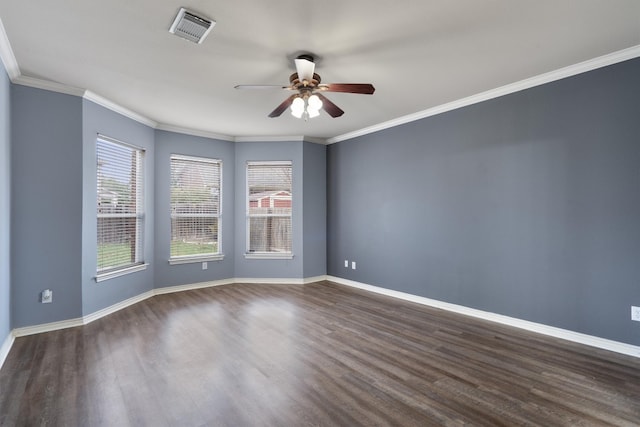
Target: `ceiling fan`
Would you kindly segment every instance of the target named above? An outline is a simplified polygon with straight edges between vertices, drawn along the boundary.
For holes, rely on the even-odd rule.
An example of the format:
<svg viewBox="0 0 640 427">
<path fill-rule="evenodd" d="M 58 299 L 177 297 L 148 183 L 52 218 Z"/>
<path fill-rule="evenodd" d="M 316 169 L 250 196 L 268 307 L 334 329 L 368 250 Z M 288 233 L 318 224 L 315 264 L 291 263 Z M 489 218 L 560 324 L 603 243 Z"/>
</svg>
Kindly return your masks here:
<svg viewBox="0 0 640 427">
<path fill-rule="evenodd" d="M 276 88 L 295 92 L 285 100 L 268 115 L 272 118 L 278 117 L 290 106 L 293 117 L 306 119 L 317 117 L 321 108 L 334 118 L 342 116 L 345 112 L 324 96 L 321 92 L 337 92 L 373 95 L 375 89 L 372 84 L 352 83 L 322 83 L 319 75 L 315 73 L 315 65 L 313 56 L 309 54 L 301 54 L 295 60 L 296 72 L 289 77 L 290 84 L 288 86 L 270 85 L 236 85 L 235 89 L 269 89 Z"/>
</svg>

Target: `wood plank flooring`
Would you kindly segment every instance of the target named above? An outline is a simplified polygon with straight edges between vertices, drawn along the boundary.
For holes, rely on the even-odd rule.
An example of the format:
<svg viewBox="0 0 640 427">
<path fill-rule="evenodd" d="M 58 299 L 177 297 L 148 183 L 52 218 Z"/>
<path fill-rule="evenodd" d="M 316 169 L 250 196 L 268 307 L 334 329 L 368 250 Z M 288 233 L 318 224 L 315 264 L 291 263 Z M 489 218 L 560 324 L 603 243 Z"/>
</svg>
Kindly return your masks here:
<svg viewBox="0 0 640 427">
<path fill-rule="evenodd" d="M 633 358 L 322 281 L 312 285 L 229 285 L 154 297 L 85 326 L 17 339 L 0 373 L 0 426 L 423 426 L 440 425 L 517 426 L 640 426 L 640 360 Z"/>
</svg>

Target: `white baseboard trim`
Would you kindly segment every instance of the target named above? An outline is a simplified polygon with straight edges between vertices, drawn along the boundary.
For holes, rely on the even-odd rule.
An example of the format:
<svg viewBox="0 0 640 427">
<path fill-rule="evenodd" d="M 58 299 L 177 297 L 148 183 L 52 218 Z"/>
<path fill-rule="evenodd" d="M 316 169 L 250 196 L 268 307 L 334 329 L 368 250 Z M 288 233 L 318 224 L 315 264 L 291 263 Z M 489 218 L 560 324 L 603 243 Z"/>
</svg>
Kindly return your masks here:
<svg viewBox="0 0 640 427">
<path fill-rule="evenodd" d="M 154 289 L 154 295 L 158 295 L 167 294 L 185 291 L 206 288 L 210 287 L 226 285 L 233 284 L 235 279 L 225 279 L 213 281 L 201 282 L 193 284 L 181 285 L 167 287 L 163 287 Z"/>
<path fill-rule="evenodd" d="M 14 329 L 10 335 L 11 340 L 7 339 L 0 350 L 0 361 L 3 361 L 4 350 L 8 354 L 13 342 L 14 338 L 85 325 L 154 296 L 217 286 L 245 283 L 250 284 L 288 284 L 301 285 L 326 280 L 328 276 L 317 276 L 309 278 L 234 278 L 203 282 L 191 284 L 157 288 L 143 293 L 79 318 L 19 328 Z"/>
<path fill-rule="evenodd" d="M 327 280 L 329 276 L 325 275 L 320 275 L 322 276 L 317 276 L 303 279 L 303 284 L 309 284 Z"/>
<path fill-rule="evenodd" d="M 328 275 L 322 275 L 303 279 L 235 278 L 181 285 L 154 289 L 133 297 L 80 318 L 73 319 L 19 328 L 14 329 L 4 341 L 0 350 L 0 369 L 8 355 L 15 338 L 30 335 L 85 325 L 106 316 L 154 296 L 210 287 L 243 283 L 254 284 L 287 284 L 300 285 L 313 283 L 325 280 L 352 287 L 424 305 L 507 325 L 553 337 L 631 356 L 640 358 L 640 346 L 636 346 L 546 325 L 484 311 L 388 289 L 350 280 Z"/>
<path fill-rule="evenodd" d="M 0 367 L 1 369 L 7 357 L 15 339 L 13 333 L 9 333 L 5 340 L 3 342 L 1 347 L 0 348 Z"/>
<path fill-rule="evenodd" d="M 494 322 L 569 341 L 640 358 L 640 346 L 628 344 L 546 325 L 498 314 L 414 295 L 362 283 L 333 276 L 327 276 L 326 280 L 340 284 L 416 303 Z"/>
<path fill-rule="evenodd" d="M 254 284 L 282 284 L 301 285 L 313 283 L 324 280 L 327 280 L 327 276 L 317 276 L 309 278 L 235 278 L 233 283 Z"/>
<path fill-rule="evenodd" d="M 285 284 L 298 285 L 303 284 L 303 279 L 293 278 L 235 278 L 233 283 L 242 284 Z"/>
<path fill-rule="evenodd" d="M 85 325 L 106 316 L 116 312 L 154 296 L 154 290 L 148 291 L 120 302 L 87 315 L 82 317 L 82 324 Z"/>
<path fill-rule="evenodd" d="M 84 325 L 83 318 L 74 318 L 76 319 L 71 319 L 60 321 L 37 325 L 18 328 L 14 329 L 12 333 L 15 338 L 19 337 L 37 334 L 45 332 L 49 332 L 57 330 L 80 326 Z"/>
</svg>

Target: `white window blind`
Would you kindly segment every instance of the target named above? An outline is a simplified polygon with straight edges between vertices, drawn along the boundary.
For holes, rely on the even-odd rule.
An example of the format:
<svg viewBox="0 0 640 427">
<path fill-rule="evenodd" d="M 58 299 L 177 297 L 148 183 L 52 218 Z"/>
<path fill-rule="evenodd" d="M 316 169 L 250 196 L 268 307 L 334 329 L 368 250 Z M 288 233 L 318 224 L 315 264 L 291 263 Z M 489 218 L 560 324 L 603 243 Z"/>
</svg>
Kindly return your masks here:
<svg viewBox="0 0 640 427">
<path fill-rule="evenodd" d="M 222 164 L 220 160 L 202 158 L 177 155 L 172 155 L 170 159 L 171 177 L 171 238 L 170 255 L 171 259 L 182 259 L 197 258 L 221 254 L 220 235 L 221 209 L 221 182 Z"/>
<path fill-rule="evenodd" d="M 285 162 L 247 162 L 247 181 L 248 187 L 247 196 L 247 241 L 248 253 L 253 254 L 265 253 L 278 254 L 290 254 L 292 250 L 292 164 L 289 160 Z"/>
<path fill-rule="evenodd" d="M 97 200 L 97 274 L 104 274 L 142 264 L 142 240 L 144 215 L 143 202 L 143 164 L 144 150 L 126 144 L 100 135 L 96 142 Z"/>
</svg>

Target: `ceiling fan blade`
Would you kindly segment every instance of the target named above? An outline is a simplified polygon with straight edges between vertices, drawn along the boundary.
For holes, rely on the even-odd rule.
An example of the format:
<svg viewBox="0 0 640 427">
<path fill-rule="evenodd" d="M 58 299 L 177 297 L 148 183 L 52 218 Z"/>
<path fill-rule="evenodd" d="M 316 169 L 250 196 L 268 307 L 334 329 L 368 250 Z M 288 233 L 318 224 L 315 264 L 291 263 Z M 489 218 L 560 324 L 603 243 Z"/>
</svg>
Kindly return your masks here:
<svg viewBox="0 0 640 427">
<path fill-rule="evenodd" d="M 353 93 L 358 94 L 372 94 L 376 91 L 372 84 L 345 83 L 331 83 L 329 84 L 323 84 L 319 85 L 319 89 L 324 91 L 333 92 Z"/>
<path fill-rule="evenodd" d="M 261 89 L 259 90 L 266 89 L 291 89 L 290 86 L 274 85 L 237 85 L 233 88 L 242 90 L 249 89 Z"/>
<path fill-rule="evenodd" d="M 342 116 L 345 112 L 323 95 L 319 93 L 315 93 L 322 101 L 323 105 L 322 107 L 330 116 L 334 118 Z"/>
<path fill-rule="evenodd" d="M 269 114 L 269 117 L 274 118 L 278 117 L 289 107 L 290 107 L 293 102 L 293 101 L 298 95 L 299 94 L 294 94 L 289 97 L 284 101 Z"/>
<path fill-rule="evenodd" d="M 313 77 L 315 69 L 315 63 L 307 59 L 299 58 L 295 60 L 296 69 L 298 77 L 301 82 L 305 80 L 307 81 L 311 81 Z"/>
</svg>

